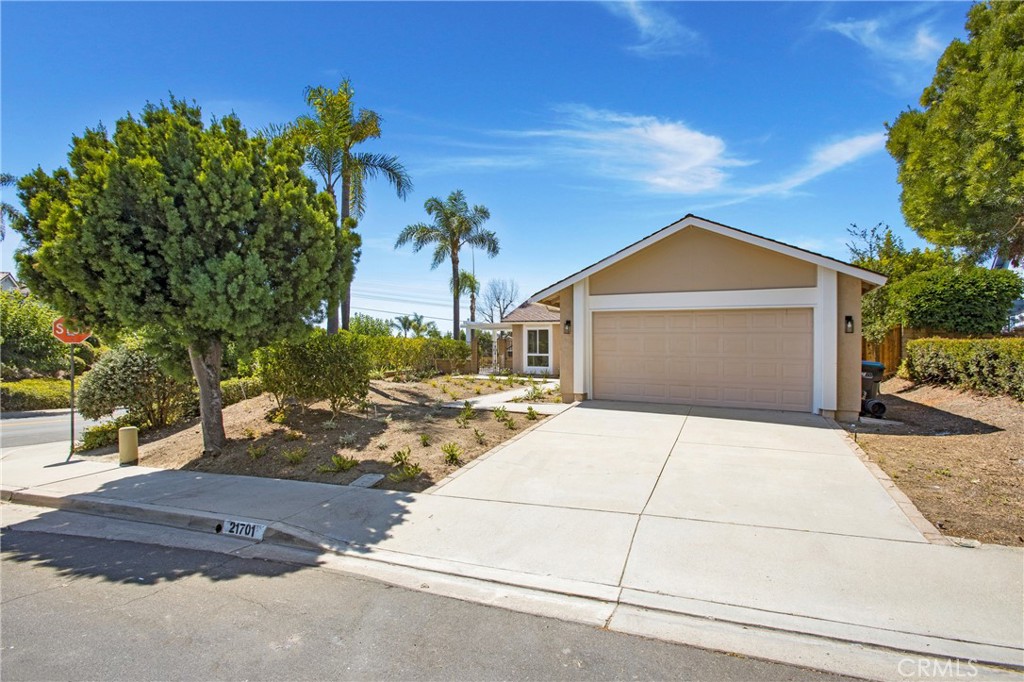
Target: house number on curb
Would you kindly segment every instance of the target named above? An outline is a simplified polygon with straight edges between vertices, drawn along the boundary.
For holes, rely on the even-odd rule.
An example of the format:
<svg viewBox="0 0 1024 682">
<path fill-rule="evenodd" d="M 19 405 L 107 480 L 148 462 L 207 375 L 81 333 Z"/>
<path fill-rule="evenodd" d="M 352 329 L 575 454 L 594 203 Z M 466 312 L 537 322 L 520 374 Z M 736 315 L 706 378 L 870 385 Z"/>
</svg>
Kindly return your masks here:
<svg viewBox="0 0 1024 682">
<path fill-rule="evenodd" d="M 216 532 L 250 539 L 258 541 L 262 541 L 267 527 L 266 525 L 249 522 L 226 519 L 215 527 Z"/>
</svg>

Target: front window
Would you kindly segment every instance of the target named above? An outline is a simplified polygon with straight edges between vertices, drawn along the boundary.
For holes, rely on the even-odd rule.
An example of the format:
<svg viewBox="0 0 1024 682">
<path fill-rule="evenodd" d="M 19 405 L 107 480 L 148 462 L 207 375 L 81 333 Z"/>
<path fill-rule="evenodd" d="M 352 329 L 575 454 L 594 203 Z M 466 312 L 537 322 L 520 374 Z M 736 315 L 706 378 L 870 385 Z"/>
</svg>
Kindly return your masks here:
<svg viewBox="0 0 1024 682">
<path fill-rule="evenodd" d="M 546 370 L 550 367 L 550 353 L 549 349 L 550 339 L 550 330 L 546 329 L 528 329 L 526 343 L 526 364 L 527 368 Z"/>
</svg>

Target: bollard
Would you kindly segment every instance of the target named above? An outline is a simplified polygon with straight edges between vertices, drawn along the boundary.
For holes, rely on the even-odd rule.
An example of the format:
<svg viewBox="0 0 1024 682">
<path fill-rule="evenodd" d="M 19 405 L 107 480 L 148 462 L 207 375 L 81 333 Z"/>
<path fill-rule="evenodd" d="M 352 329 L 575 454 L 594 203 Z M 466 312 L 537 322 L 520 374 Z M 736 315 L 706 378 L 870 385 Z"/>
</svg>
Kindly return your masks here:
<svg viewBox="0 0 1024 682">
<path fill-rule="evenodd" d="M 119 428 L 118 433 L 119 456 L 120 466 L 138 465 L 138 428 L 133 426 Z"/>
</svg>

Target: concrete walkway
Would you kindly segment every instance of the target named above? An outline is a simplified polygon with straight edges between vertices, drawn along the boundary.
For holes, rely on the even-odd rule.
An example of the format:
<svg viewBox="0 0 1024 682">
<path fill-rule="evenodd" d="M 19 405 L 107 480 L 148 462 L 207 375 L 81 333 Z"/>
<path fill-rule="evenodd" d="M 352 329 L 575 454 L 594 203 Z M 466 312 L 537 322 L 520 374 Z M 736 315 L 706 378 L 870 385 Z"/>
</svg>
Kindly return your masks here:
<svg viewBox="0 0 1024 682">
<path fill-rule="evenodd" d="M 501 407 L 505 408 L 509 413 L 525 413 L 531 406 L 538 414 L 551 415 L 559 414 L 570 408 L 572 404 L 554 403 L 541 403 L 515 402 L 526 397 L 531 387 L 527 386 L 497 393 L 471 398 L 467 400 L 444 403 L 442 407 L 460 409 L 467 401 L 475 410 L 489 411 Z M 537 380 L 535 386 L 543 390 L 549 391 L 557 389 L 560 384 L 558 380 L 548 380 Z M 488 377 L 480 374 L 480 378 L 501 379 L 496 377 Z"/>
<path fill-rule="evenodd" d="M 911 651 L 914 661 L 951 656 L 981 667 L 982 678 L 1018 678 L 1005 667 L 1024 668 L 1024 551 L 993 546 L 970 549 L 929 541 L 928 528 L 865 466 L 843 433 L 811 415 L 586 403 L 554 417 L 463 468 L 426 495 L 299 482 L 152 469 L 78 460 L 61 465 L 65 444 L 5 451 L 0 462 L 3 500 L 161 524 L 210 534 L 229 517 L 268 525 L 262 545 L 234 538 L 231 551 L 266 551 L 286 545 L 313 551 L 316 561 L 413 587 L 633 633 L 877 679 L 903 678 L 898 667 Z"/>
</svg>

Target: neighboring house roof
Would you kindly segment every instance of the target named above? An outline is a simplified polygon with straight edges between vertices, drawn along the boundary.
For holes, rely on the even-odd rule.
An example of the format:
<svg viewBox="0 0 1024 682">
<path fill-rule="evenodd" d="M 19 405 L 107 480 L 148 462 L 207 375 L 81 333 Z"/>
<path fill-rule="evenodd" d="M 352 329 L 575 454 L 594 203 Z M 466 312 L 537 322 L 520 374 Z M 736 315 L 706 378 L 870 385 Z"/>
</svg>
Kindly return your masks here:
<svg viewBox="0 0 1024 682">
<path fill-rule="evenodd" d="M 741 241 L 834 270 L 855 277 L 872 284 L 883 285 L 887 279 L 884 275 L 823 255 L 699 217 L 693 214 L 688 215 L 640 240 L 536 293 L 529 299 L 527 303 L 540 301 L 632 255 L 645 248 L 688 227 L 695 227 L 737 239 Z"/>
<path fill-rule="evenodd" d="M 29 294 L 28 288 L 21 285 L 11 273 L 5 271 L 0 273 L 0 290 L 7 291 L 17 291 L 26 296 Z"/>
<path fill-rule="evenodd" d="M 553 307 L 537 303 L 532 303 L 528 301 L 512 311 L 502 319 L 502 323 L 517 322 L 536 322 L 541 323 L 556 322 L 560 322 L 560 313 L 558 309 Z"/>
</svg>

